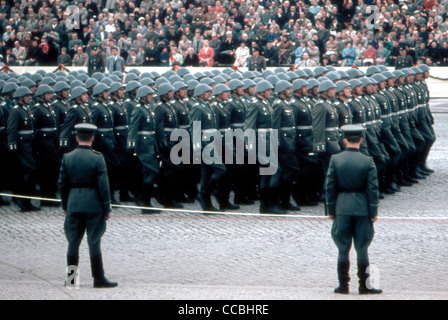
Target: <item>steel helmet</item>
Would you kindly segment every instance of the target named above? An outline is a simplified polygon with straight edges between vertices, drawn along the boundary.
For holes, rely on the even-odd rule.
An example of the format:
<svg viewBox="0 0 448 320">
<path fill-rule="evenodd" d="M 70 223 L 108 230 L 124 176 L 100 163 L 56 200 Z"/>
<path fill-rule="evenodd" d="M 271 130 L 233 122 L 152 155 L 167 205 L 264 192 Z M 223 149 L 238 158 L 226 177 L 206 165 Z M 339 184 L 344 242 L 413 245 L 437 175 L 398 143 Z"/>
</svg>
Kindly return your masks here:
<svg viewBox="0 0 448 320">
<path fill-rule="evenodd" d="M 310 90 L 314 88 L 314 87 L 318 87 L 320 85 L 319 81 L 315 80 L 317 79 L 312 78 L 308 80 L 307 81 L 308 89 Z"/>
<path fill-rule="evenodd" d="M 307 86 L 307 82 L 303 79 L 298 79 L 293 82 L 293 86 L 292 87 L 293 91 L 296 91 L 304 87 L 305 86 Z"/>
<path fill-rule="evenodd" d="M 171 84 L 173 84 L 178 81 L 184 81 L 183 78 L 182 78 L 176 74 L 173 75 L 168 78 L 168 79 Z"/>
<path fill-rule="evenodd" d="M 195 87 L 193 97 L 197 97 L 203 95 L 205 92 L 212 91 L 212 88 L 206 84 L 204 83 L 200 83 Z"/>
<path fill-rule="evenodd" d="M 41 84 L 38 88 L 36 92 L 36 96 L 41 96 L 47 93 L 52 93 L 53 91 L 49 85 L 45 84 Z"/>
<path fill-rule="evenodd" d="M 138 75 L 134 73 L 128 73 L 126 76 L 124 81 L 126 84 L 131 81 L 138 81 L 139 79 Z"/>
<path fill-rule="evenodd" d="M 110 87 L 104 83 L 100 83 L 96 85 L 93 91 L 93 96 L 96 96 L 106 91 L 109 91 L 110 89 Z"/>
<path fill-rule="evenodd" d="M 366 71 L 366 76 L 371 76 L 377 73 L 382 72 L 377 68 L 379 67 L 373 66 L 369 66 Z"/>
<path fill-rule="evenodd" d="M 349 83 L 345 81 L 338 81 L 340 82 L 336 83 L 336 91 L 339 92 L 343 90 L 347 87 L 350 87 L 350 83 Z"/>
<path fill-rule="evenodd" d="M 261 80 L 261 81 L 257 83 L 255 89 L 255 93 L 263 92 L 270 89 L 274 89 L 273 85 L 268 81 L 266 80 Z"/>
<path fill-rule="evenodd" d="M 70 90 L 70 87 L 66 82 L 62 81 L 61 81 L 56 83 L 53 89 L 53 92 L 58 93 L 64 90 Z"/>
<path fill-rule="evenodd" d="M 219 83 L 221 84 L 217 84 L 214 88 L 212 95 L 215 96 L 222 94 L 224 92 L 229 92 L 230 90 L 230 89 L 227 85 L 223 84 Z"/>
<path fill-rule="evenodd" d="M 320 93 L 325 92 L 332 88 L 336 88 L 336 85 L 332 82 L 330 80 L 326 80 L 321 83 L 320 84 L 317 92 Z"/>
<path fill-rule="evenodd" d="M 127 83 L 125 91 L 126 93 L 134 90 L 141 87 L 141 84 L 139 82 L 135 81 L 129 81 L 131 82 Z"/>
<path fill-rule="evenodd" d="M 174 91 L 175 88 L 170 84 L 168 83 L 163 83 L 157 88 L 157 92 L 158 96 L 162 96 L 167 94 L 171 91 Z"/>
<path fill-rule="evenodd" d="M 189 91 L 193 91 L 199 83 L 197 80 L 193 79 L 192 79 L 188 81 L 187 82 L 187 90 Z"/>
<path fill-rule="evenodd" d="M 241 82 L 243 82 L 243 89 L 246 90 L 251 87 L 254 86 L 256 86 L 256 82 L 250 79 L 245 79 Z"/>
<path fill-rule="evenodd" d="M 13 98 L 20 98 L 28 95 L 32 95 L 32 93 L 28 87 L 22 86 L 18 88 L 17 88 L 14 94 Z"/>
<path fill-rule="evenodd" d="M 278 93 L 284 92 L 286 89 L 291 88 L 292 88 L 292 84 L 289 82 L 285 80 L 280 80 L 275 86 L 275 92 Z"/>
<path fill-rule="evenodd" d="M 280 81 L 280 79 L 275 75 L 271 75 L 267 77 L 266 80 L 267 81 L 273 86 L 275 86 L 278 81 Z"/>
<path fill-rule="evenodd" d="M 317 78 L 325 73 L 329 72 L 328 71 L 325 67 L 321 66 L 319 66 L 315 68 L 313 72 L 314 74 L 314 76 L 317 80 Z"/>
<path fill-rule="evenodd" d="M 180 90 L 185 88 L 186 89 L 188 87 L 186 83 L 182 81 L 178 81 L 173 84 L 174 90 L 173 90 L 175 93 L 179 91 Z"/>
<path fill-rule="evenodd" d="M 236 79 L 231 79 L 233 80 L 229 81 L 228 87 L 229 87 L 231 91 L 233 91 L 237 89 L 239 87 L 244 87 L 244 85 L 243 81 Z M 248 80 L 250 80 L 249 78 Z"/>
<path fill-rule="evenodd" d="M 115 82 L 111 84 L 109 91 L 111 94 L 117 92 L 119 89 L 127 87 L 125 85 L 119 82 Z"/>
<path fill-rule="evenodd" d="M 226 81 L 223 77 L 219 76 L 217 76 L 212 79 L 214 80 L 216 84 L 224 84 Z"/>
<path fill-rule="evenodd" d="M 24 80 L 21 84 L 21 86 L 23 86 L 29 88 L 36 86 L 38 85 L 34 82 L 34 81 L 30 79 L 28 79 Z"/>
<path fill-rule="evenodd" d="M 152 80 L 154 79 L 148 78 L 142 78 L 140 81 L 141 85 L 144 86 L 142 85 L 151 86 L 155 84 L 156 83 Z"/>
<path fill-rule="evenodd" d="M 139 88 L 137 92 L 136 98 L 140 98 L 155 94 L 154 90 L 147 86 L 143 86 Z"/>
<path fill-rule="evenodd" d="M 85 88 L 88 89 L 89 89 L 95 86 L 99 83 L 96 79 L 92 78 L 88 79 L 85 83 Z"/>
<path fill-rule="evenodd" d="M 332 71 L 327 73 L 326 78 L 330 79 L 328 80 L 335 82 L 333 81 L 340 80 L 341 78 L 340 76 L 337 72 L 333 71 Z"/>
<path fill-rule="evenodd" d="M 3 88 L 2 93 L 2 94 L 6 94 L 11 93 L 17 90 L 19 87 L 18 85 L 12 82 L 6 82 Z"/>
<path fill-rule="evenodd" d="M 361 86 L 363 85 L 361 81 L 357 79 L 352 79 L 347 82 L 349 83 L 352 90 L 356 88 L 357 86 Z"/>
<path fill-rule="evenodd" d="M 382 74 L 378 73 L 374 74 L 371 78 L 372 78 L 378 82 L 378 83 L 384 81 L 385 81 L 389 78 L 384 77 Z"/>
</svg>

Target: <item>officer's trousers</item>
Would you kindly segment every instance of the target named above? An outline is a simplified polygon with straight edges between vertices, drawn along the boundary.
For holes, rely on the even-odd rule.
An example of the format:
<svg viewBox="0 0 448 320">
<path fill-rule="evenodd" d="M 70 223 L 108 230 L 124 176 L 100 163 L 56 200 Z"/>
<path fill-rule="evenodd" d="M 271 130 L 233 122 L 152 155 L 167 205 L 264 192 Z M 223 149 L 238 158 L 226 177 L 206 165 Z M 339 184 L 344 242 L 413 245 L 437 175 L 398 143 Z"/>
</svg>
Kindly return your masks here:
<svg viewBox="0 0 448 320">
<path fill-rule="evenodd" d="M 350 263 L 349 256 L 351 248 L 353 242 L 357 255 L 357 264 L 369 264 L 368 249 L 374 237 L 374 227 L 370 217 L 362 216 L 336 215 L 332 226 L 331 233 L 333 239 L 338 249 L 338 263 Z"/>
<path fill-rule="evenodd" d="M 93 257 L 101 254 L 101 239 L 106 229 L 106 217 L 103 213 L 69 212 L 65 218 L 64 229 L 66 238 L 68 242 L 68 250 L 67 255 L 72 256 L 79 256 L 79 248 L 85 233 L 87 232 L 87 238 L 90 256 Z"/>
</svg>

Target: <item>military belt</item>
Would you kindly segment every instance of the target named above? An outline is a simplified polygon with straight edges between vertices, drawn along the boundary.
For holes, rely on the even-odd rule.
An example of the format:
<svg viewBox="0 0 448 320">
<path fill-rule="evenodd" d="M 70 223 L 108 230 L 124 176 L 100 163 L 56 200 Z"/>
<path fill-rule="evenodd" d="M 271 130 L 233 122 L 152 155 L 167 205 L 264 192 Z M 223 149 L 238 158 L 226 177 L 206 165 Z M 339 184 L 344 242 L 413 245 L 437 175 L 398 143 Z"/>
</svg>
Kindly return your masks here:
<svg viewBox="0 0 448 320">
<path fill-rule="evenodd" d="M 328 132 L 335 132 L 339 131 L 339 128 L 337 127 L 334 127 L 330 128 L 325 128 L 325 131 Z"/>
<path fill-rule="evenodd" d="M 164 128 L 164 131 L 167 132 L 172 132 L 178 128 Z"/>
<path fill-rule="evenodd" d="M 113 128 L 99 128 L 98 131 L 101 132 L 112 132 L 113 130 Z"/>
<path fill-rule="evenodd" d="M 209 129 L 202 129 L 201 132 L 204 133 L 213 133 L 217 131 L 217 129 L 211 128 Z"/>
<path fill-rule="evenodd" d="M 179 129 L 187 129 L 191 126 L 189 125 L 181 125 L 180 124 Z"/>
<path fill-rule="evenodd" d="M 139 131 L 138 134 L 141 135 L 154 135 L 155 133 L 155 131 Z"/>
<path fill-rule="evenodd" d="M 84 183 L 72 183 L 70 184 L 71 188 L 97 188 L 97 184 L 96 184 L 93 182 L 88 182 Z"/>
<path fill-rule="evenodd" d="M 231 127 L 243 127 L 244 125 L 244 123 L 233 123 L 232 122 Z"/>
<path fill-rule="evenodd" d="M 390 118 L 393 116 L 390 114 L 385 114 L 387 115 L 383 115 L 382 114 L 381 119 Z"/>
<path fill-rule="evenodd" d="M 292 131 L 296 129 L 295 127 L 281 127 L 280 130 L 283 131 Z"/>
<path fill-rule="evenodd" d="M 399 115 L 407 113 L 407 110 L 400 110 L 402 111 L 398 111 L 397 114 Z"/>
<path fill-rule="evenodd" d="M 224 132 L 231 130 L 231 128 L 222 128 L 224 129 L 220 129 L 218 130 L 222 133 L 226 133 Z"/>
<path fill-rule="evenodd" d="M 365 122 L 366 126 L 375 124 L 375 121 L 367 121 Z"/>
<path fill-rule="evenodd" d="M 127 130 L 128 128 L 127 124 L 126 126 L 118 126 L 114 127 L 114 130 Z"/>
<path fill-rule="evenodd" d="M 272 128 L 258 128 L 258 131 L 261 132 L 269 132 L 273 130 Z"/>
<path fill-rule="evenodd" d="M 297 126 L 296 129 L 299 130 L 312 130 L 313 128 L 313 126 Z"/>
<path fill-rule="evenodd" d="M 34 133 L 33 130 L 21 130 L 17 132 L 19 135 L 32 135 Z"/>
<path fill-rule="evenodd" d="M 58 131 L 57 130 L 57 128 L 43 128 L 36 130 L 39 132 L 49 133 Z"/>
</svg>

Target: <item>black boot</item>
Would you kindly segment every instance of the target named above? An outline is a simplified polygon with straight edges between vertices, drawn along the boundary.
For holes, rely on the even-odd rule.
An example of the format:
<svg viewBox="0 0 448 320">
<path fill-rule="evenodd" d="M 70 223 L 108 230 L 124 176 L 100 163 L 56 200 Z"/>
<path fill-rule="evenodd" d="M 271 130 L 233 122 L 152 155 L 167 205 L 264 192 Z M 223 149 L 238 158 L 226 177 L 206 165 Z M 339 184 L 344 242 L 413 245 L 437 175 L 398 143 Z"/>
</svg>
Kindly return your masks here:
<svg viewBox="0 0 448 320">
<path fill-rule="evenodd" d="M 143 187 L 143 191 L 142 200 L 137 201 L 137 205 L 140 206 L 148 208 L 153 208 L 153 206 L 151 202 L 152 190 L 152 186 L 148 185 L 147 185 Z M 155 209 L 142 209 L 141 212 L 143 214 L 156 214 L 161 212 L 161 210 Z"/>
<path fill-rule="evenodd" d="M 334 289 L 334 293 L 341 294 L 349 294 L 349 283 L 350 279 L 349 275 L 350 263 L 348 262 L 338 262 L 337 269 L 338 274 L 339 286 L 338 287 Z"/>
<path fill-rule="evenodd" d="M 0 206 L 9 206 L 10 204 L 10 202 L 6 200 L 2 197 L 0 197 Z"/>
<path fill-rule="evenodd" d="M 79 271 L 75 269 L 74 271 L 75 266 L 77 268 L 79 264 L 79 256 L 75 256 L 67 254 L 67 278 L 64 282 L 64 286 L 68 286 L 72 287 L 76 285 L 76 278 L 79 274 Z M 75 273 L 77 273 L 77 275 L 72 277 L 70 280 L 70 283 L 66 282 L 70 279 L 68 278 L 74 274 Z M 69 267 L 72 271 L 69 272 Z"/>
<path fill-rule="evenodd" d="M 92 275 L 94 279 L 93 286 L 95 288 L 110 288 L 117 287 L 119 283 L 109 281 L 104 275 L 104 270 L 103 265 L 102 256 L 101 254 L 90 258 L 91 262 L 91 265 Z"/>
<path fill-rule="evenodd" d="M 205 191 L 201 191 L 200 194 L 200 203 L 203 211 L 209 211 L 216 212 L 219 210 L 213 206 L 211 199 L 211 193 Z"/>
<path fill-rule="evenodd" d="M 359 286 L 358 291 L 359 289 L 359 294 L 363 295 L 370 294 L 381 294 L 383 290 L 379 289 L 371 288 L 369 290 L 367 281 L 370 275 L 367 272 L 367 268 L 370 266 L 367 264 L 358 264 L 358 270 Z"/>
<path fill-rule="evenodd" d="M 268 196 L 268 200 L 267 213 L 276 214 L 285 214 L 289 213 L 287 211 L 282 209 L 279 205 L 278 189 L 271 188 L 269 191 Z"/>
</svg>

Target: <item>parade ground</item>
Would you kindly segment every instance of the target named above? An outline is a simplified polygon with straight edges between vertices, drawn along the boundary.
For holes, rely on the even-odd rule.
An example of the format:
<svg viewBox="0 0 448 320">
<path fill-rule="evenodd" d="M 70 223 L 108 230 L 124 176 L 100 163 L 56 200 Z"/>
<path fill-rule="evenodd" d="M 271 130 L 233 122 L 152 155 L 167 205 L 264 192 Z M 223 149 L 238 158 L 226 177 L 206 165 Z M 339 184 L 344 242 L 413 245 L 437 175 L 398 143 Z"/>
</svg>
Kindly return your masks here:
<svg viewBox="0 0 448 320">
<path fill-rule="evenodd" d="M 381 200 L 375 237 L 369 251 L 370 261 L 376 273 L 375 281 L 385 293 L 377 296 L 360 296 L 357 291 L 356 254 L 352 249 L 350 294 L 346 296 L 336 295 L 332 290 L 338 285 L 336 269 L 337 250 L 330 236 L 332 221 L 325 217 L 323 203 L 316 207 L 302 207 L 301 211 L 280 216 L 258 214 L 258 205 L 242 206 L 238 212 L 212 215 L 186 211 L 182 212 L 164 211 L 160 214 L 142 215 L 138 209 L 114 208 L 102 244 L 103 257 L 107 278 L 120 284 L 115 289 L 93 289 L 87 243 L 85 238 L 81 247 L 80 266 L 81 286 L 77 289 L 69 289 L 63 286 L 65 280 L 67 243 L 63 230 L 64 217 L 61 209 L 45 207 L 38 213 L 21 213 L 15 205 L 0 208 L 0 299 L 48 299 L 101 300 L 124 299 L 177 300 L 225 300 L 382 299 L 448 299 L 448 279 L 446 275 L 448 263 L 448 162 L 448 100 L 431 100 L 431 108 L 434 114 L 437 139 L 430 154 L 428 166 L 436 172 L 412 187 L 402 187 L 402 191 Z M 186 210 L 200 210 L 199 203 L 185 205 Z"/>
</svg>

